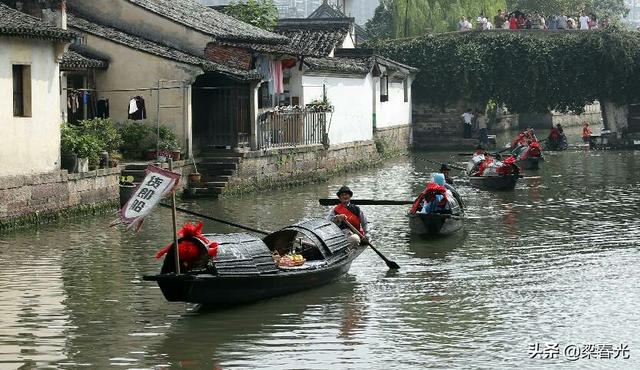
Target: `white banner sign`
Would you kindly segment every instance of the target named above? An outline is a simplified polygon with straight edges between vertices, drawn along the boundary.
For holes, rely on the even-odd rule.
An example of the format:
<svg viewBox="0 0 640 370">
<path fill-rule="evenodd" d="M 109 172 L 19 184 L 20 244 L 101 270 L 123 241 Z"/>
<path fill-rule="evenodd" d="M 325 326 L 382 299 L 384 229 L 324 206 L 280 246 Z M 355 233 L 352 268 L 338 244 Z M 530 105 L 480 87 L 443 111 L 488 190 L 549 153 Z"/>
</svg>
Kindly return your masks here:
<svg viewBox="0 0 640 370">
<path fill-rule="evenodd" d="M 134 193 L 120 211 L 122 222 L 130 227 L 135 226 L 137 231 L 140 227 L 144 219 L 153 209 L 163 197 L 170 193 L 177 185 L 181 175 L 155 166 L 149 165 L 146 170 L 146 176 L 143 182 L 139 184 Z"/>
</svg>

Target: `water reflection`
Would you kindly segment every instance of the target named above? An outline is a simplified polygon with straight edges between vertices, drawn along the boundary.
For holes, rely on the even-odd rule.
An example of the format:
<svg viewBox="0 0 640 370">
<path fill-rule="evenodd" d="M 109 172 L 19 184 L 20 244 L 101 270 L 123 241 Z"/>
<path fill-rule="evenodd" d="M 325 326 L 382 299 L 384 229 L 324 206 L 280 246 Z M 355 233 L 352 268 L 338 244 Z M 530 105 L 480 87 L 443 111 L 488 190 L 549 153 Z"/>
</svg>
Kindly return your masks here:
<svg viewBox="0 0 640 370">
<path fill-rule="evenodd" d="M 163 208 L 154 213 L 138 235 L 108 227 L 112 215 L 69 221 L 1 236 L 0 252 L 0 367 L 126 368 L 271 368 L 275 369 L 386 368 L 390 365 L 401 368 L 600 368 L 604 360 L 570 362 L 529 360 L 527 346 L 535 342 L 631 344 L 638 341 L 640 319 L 635 310 L 640 297 L 640 255 L 638 251 L 640 236 L 640 152 L 602 152 L 575 149 L 547 154 L 547 161 L 535 175 L 540 177 L 521 181 L 513 192 L 490 193 L 473 188 L 459 179 L 459 190 L 466 202 L 468 219 L 464 231 L 446 239 L 418 239 L 410 234 L 405 206 L 363 207 L 371 221 L 373 240 L 377 248 L 403 267 L 393 274 L 370 249 L 354 262 L 349 274 L 326 287 L 233 309 L 209 312 L 188 304 L 167 303 L 155 284 L 141 281 L 142 274 L 158 272 L 160 265 L 152 256 L 171 239 L 170 214 Z M 348 184 L 360 198 L 413 199 L 436 166 L 425 159 L 464 165 L 464 158 L 444 153 L 422 153 L 317 184 L 226 199 L 185 202 L 182 206 L 265 230 L 275 230 L 305 217 L 324 216 L 329 208 L 317 206 L 317 198 L 333 197 L 340 185 Z M 206 233 L 237 232 L 234 228 L 204 220 Z M 639 368 L 638 357 L 624 362 L 606 362 L 606 367 Z M 179 223 L 196 220 L 180 215 Z"/>
</svg>

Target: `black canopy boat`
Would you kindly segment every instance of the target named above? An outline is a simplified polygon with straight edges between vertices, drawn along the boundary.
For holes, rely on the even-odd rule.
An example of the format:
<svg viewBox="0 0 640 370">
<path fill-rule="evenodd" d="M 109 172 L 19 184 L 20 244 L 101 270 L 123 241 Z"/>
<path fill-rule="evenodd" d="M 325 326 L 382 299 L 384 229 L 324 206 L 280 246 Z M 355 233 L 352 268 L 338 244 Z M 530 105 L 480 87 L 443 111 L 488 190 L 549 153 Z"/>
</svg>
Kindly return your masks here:
<svg viewBox="0 0 640 370">
<path fill-rule="evenodd" d="M 515 174 L 492 176 L 469 176 L 469 180 L 471 185 L 477 188 L 484 190 L 511 190 L 515 189 L 518 179 L 522 177 L 519 173 Z"/>
<path fill-rule="evenodd" d="M 409 214 L 410 229 L 412 234 L 423 236 L 445 236 L 453 234 L 460 230 L 464 227 L 464 206 L 461 198 L 457 191 L 451 185 L 444 185 L 453 194 L 453 199 L 448 199 L 450 210 L 442 212 L 421 213 Z"/>
<path fill-rule="evenodd" d="M 542 155 L 541 151 L 536 154 L 538 155 L 528 155 L 525 152 L 529 151 L 529 146 L 520 146 L 516 148 L 512 153 L 516 158 L 516 164 L 520 169 L 525 170 L 539 170 L 540 166 L 545 160 Z M 540 150 L 540 146 L 538 143 L 535 148 L 536 149 Z"/>
<path fill-rule="evenodd" d="M 347 273 L 353 260 L 363 252 L 366 246 L 349 248 L 345 235 L 335 224 L 323 219 L 309 219 L 268 235 L 262 240 L 246 233 L 204 235 L 209 239 L 218 242 L 218 251 L 216 256 L 210 259 L 207 255 L 207 248 L 197 237 L 190 240 L 202 247 L 202 259 L 200 264 L 183 273 L 176 274 L 174 247 L 165 255 L 160 274 L 144 276 L 144 280 L 157 282 L 166 300 L 221 306 L 235 305 L 288 294 L 323 285 Z M 306 261 L 300 266 L 278 267 L 273 257 L 275 253 L 281 256 L 285 255 L 293 250 L 304 257 Z"/>
<path fill-rule="evenodd" d="M 472 186 L 484 190 L 511 190 L 515 189 L 518 179 L 522 178 L 519 168 L 516 163 L 516 157 L 510 156 L 497 163 L 491 154 L 484 153 L 484 157 L 480 157 L 479 162 L 475 162 L 477 153 L 468 164 L 467 169 L 468 178 Z M 489 160 L 488 164 L 482 163 L 486 160 Z M 480 169 L 484 166 L 485 169 Z"/>
</svg>

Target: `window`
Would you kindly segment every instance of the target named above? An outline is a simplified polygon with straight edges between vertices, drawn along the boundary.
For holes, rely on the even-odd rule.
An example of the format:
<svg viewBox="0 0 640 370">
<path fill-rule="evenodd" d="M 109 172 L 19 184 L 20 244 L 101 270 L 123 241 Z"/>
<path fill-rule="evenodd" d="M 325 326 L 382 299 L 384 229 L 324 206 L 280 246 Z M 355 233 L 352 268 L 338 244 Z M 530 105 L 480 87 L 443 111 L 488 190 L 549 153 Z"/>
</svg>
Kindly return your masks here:
<svg viewBox="0 0 640 370">
<path fill-rule="evenodd" d="M 382 75 L 380 79 L 380 100 L 381 102 L 385 102 L 389 100 L 388 87 L 388 76 L 386 75 Z"/>
<path fill-rule="evenodd" d="M 19 117 L 31 117 L 31 68 L 27 65 L 12 65 L 13 79 L 13 100 L 14 116 Z"/>
<path fill-rule="evenodd" d="M 405 102 L 409 102 L 409 84 L 408 79 L 405 79 L 403 82 L 404 101 Z"/>
</svg>

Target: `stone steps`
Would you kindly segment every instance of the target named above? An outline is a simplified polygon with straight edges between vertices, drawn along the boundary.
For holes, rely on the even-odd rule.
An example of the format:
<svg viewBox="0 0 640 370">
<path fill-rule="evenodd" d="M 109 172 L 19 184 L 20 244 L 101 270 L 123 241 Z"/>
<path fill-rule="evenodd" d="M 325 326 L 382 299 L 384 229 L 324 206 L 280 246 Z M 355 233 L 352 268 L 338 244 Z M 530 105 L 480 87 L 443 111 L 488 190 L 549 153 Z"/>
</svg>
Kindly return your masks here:
<svg viewBox="0 0 640 370">
<path fill-rule="evenodd" d="M 207 147 L 202 151 L 198 157 L 198 169 L 202 176 L 202 187 L 190 190 L 190 195 L 197 197 L 216 197 L 223 193 L 229 182 L 235 174 L 242 160 L 243 154 L 231 150 L 214 147 Z"/>
</svg>

